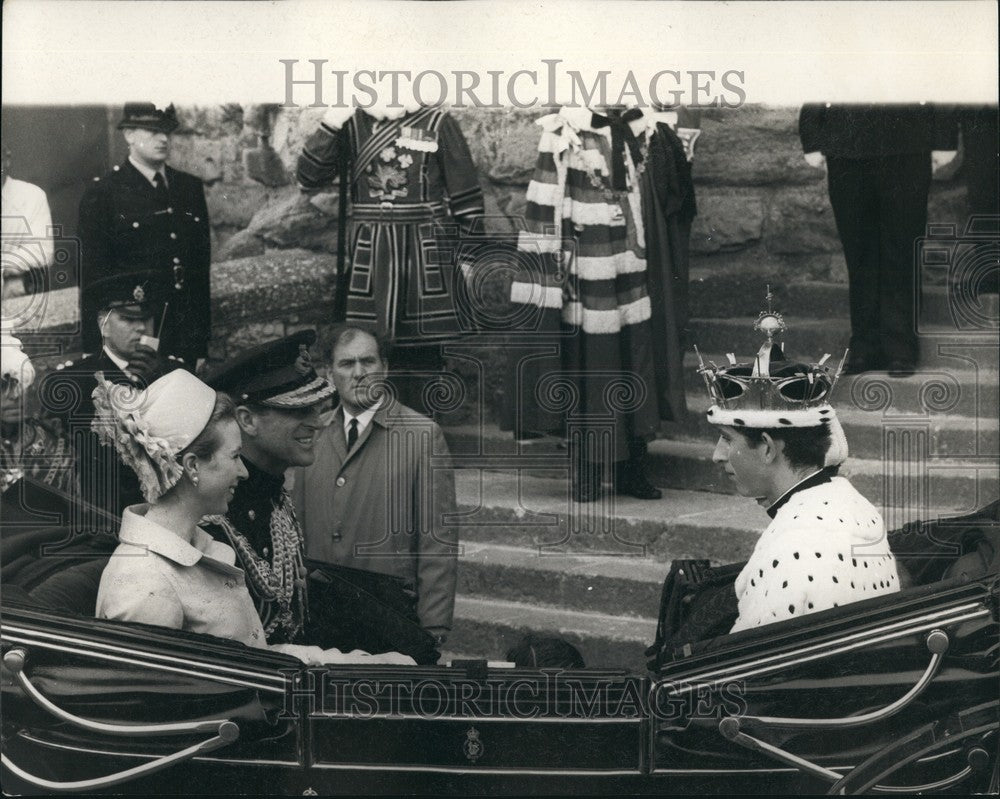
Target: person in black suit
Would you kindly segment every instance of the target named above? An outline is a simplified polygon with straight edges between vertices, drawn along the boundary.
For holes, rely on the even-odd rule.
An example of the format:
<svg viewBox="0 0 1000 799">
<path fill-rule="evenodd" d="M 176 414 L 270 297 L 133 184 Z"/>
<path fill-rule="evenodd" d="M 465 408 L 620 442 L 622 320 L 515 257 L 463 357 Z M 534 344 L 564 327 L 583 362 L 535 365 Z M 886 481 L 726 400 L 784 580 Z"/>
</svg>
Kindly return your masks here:
<svg viewBox="0 0 1000 799">
<path fill-rule="evenodd" d="M 110 382 L 142 389 L 167 372 L 184 365 L 182 359 L 172 355 L 163 356 L 153 335 L 154 321 L 161 316 L 165 296 L 170 292 L 157 271 L 144 271 L 109 276 L 83 287 L 96 308 L 92 322 L 100 337 L 98 350 L 59 364 L 39 382 L 39 400 L 44 409 L 62 418 L 75 451 L 75 463 L 83 506 L 101 510 L 106 518 L 115 519 L 126 505 L 144 502 L 137 476 L 118 459 L 113 450 L 101 444 L 91 425 L 95 412 L 92 393 L 97 384 L 96 374 L 101 373 Z"/>
<path fill-rule="evenodd" d="M 932 171 L 953 159 L 957 148 L 957 127 L 954 116 L 945 109 L 926 104 L 898 105 L 806 104 L 800 111 L 799 132 L 806 159 L 815 168 L 826 164 L 830 199 L 848 267 L 851 327 L 851 353 L 844 373 L 852 374 L 887 368 L 892 375 L 905 376 L 914 373 L 918 350 L 915 320 L 915 241 L 926 233 L 928 195 Z"/>
<path fill-rule="evenodd" d="M 194 368 L 199 358 L 206 358 L 210 330 L 210 231 L 203 185 L 199 178 L 166 165 L 170 150 L 170 133 L 179 125 L 172 105 L 162 112 L 151 103 L 127 103 L 119 126 L 129 146 L 129 157 L 103 178 L 96 178 L 81 200 L 79 222 L 82 267 L 81 286 L 130 271 L 153 270 L 170 289 L 165 299 L 167 310 L 160 334 L 163 351 L 182 357 Z M 100 335 L 93 322 L 96 317 L 96 298 L 81 289 L 81 318 L 84 322 L 84 349 L 91 352 L 100 346 Z"/>
</svg>

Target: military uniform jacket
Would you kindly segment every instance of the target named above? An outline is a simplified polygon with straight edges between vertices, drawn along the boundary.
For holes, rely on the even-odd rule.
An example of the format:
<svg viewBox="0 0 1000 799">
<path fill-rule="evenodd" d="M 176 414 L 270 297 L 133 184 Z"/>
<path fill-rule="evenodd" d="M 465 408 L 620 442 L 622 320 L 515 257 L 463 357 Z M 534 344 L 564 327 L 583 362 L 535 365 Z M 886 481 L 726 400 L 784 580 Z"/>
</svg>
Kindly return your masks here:
<svg viewBox="0 0 1000 799">
<path fill-rule="evenodd" d="M 169 305 L 163 330 L 159 331 L 162 352 L 182 356 L 193 364 L 196 358 L 206 356 L 210 327 L 210 232 L 203 184 L 197 177 L 167 166 L 165 170 L 168 186 L 166 199 L 162 198 L 142 173 L 127 160 L 104 177 L 96 179 L 81 199 L 78 231 L 81 244 L 82 277 L 81 286 L 85 287 L 102 278 L 126 271 L 154 270 L 162 274 L 164 293 Z M 94 351 L 101 346 L 95 319 L 98 300 L 84 289 L 81 301 L 85 350 Z"/>
<path fill-rule="evenodd" d="M 233 547 L 237 556 L 237 564 L 246 572 L 246 585 L 255 604 L 269 643 L 303 643 L 306 599 L 302 555 L 302 535 L 289 497 L 284 488 L 284 477 L 269 474 L 244 458 L 249 477 L 239 483 L 224 520 L 211 516 L 210 523 L 203 525 L 213 537 Z M 282 585 L 288 586 L 286 605 L 276 595 L 282 594 Z M 270 585 L 269 576 L 281 584 Z M 292 558 L 287 558 L 289 548 L 293 549 Z M 276 541 L 283 533 L 286 540 Z"/>
<path fill-rule="evenodd" d="M 305 535 L 305 551 L 311 560 L 399 577 L 415 595 L 420 626 L 433 632 L 451 629 L 457 576 L 457 527 L 446 522 L 455 505 L 454 476 L 447 445 L 440 427 L 430 419 L 397 402 L 378 409 L 349 454 L 345 445 L 343 408 L 338 408 L 330 425 L 321 432 L 315 444 L 316 459 L 312 465 L 295 469 L 292 495 Z"/>
</svg>

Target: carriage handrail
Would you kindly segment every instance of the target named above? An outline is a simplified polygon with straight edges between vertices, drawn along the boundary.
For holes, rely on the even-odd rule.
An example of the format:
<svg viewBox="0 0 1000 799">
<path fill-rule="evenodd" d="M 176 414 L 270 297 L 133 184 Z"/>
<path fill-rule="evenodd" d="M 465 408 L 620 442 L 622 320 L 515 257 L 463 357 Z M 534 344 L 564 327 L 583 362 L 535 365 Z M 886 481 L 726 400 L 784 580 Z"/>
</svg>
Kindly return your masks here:
<svg viewBox="0 0 1000 799">
<path fill-rule="evenodd" d="M 123 771 L 100 777 L 74 781 L 52 781 L 29 773 L 14 764 L 6 754 L 0 754 L 2 765 L 18 778 L 35 786 L 54 792 L 73 792 L 94 791 L 106 788 L 157 772 L 175 764 L 189 760 L 200 754 L 207 753 L 231 743 L 238 736 L 238 727 L 230 721 L 220 726 L 219 734 L 174 753 Z M 236 729 L 235 735 L 230 728 Z"/>
<path fill-rule="evenodd" d="M 41 693 L 24 672 L 24 668 L 27 658 L 27 651 L 20 647 L 9 650 L 3 656 L 3 664 L 14 676 L 27 695 L 39 706 L 63 721 L 90 731 L 117 736 L 138 736 L 179 735 L 202 732 L 214 732 L 221 742 L 220 745 L 234 741 L 239 737 L 239 726 L 229 719 L 213 719 L 198 721 L 157 724 L 115 724 L 96 721 L 77 716 L 57 706 Z"/>
<path fill-rule="evenodd" d="M 847 728 L 884 720 L 901 711 L 916 699 L 927 687 L 939 671 L 943 658 L 949 647 L 950 641 L 946 632 L 936 629 L 927 634 L 924 642 L 931 653 L 931 658 L 921 676 L 908 692 L 894 702 L 884 707 L 867 713 L 854 716 L 829 718 L 797 718 L 754 716 L 727 717 L 720 721 L 719 730 L 722 735 L 731 740 L 738 734 L 743 723 L 750 723 L 756 726 L 771 726 L 820 729 Z"/>
</svg>

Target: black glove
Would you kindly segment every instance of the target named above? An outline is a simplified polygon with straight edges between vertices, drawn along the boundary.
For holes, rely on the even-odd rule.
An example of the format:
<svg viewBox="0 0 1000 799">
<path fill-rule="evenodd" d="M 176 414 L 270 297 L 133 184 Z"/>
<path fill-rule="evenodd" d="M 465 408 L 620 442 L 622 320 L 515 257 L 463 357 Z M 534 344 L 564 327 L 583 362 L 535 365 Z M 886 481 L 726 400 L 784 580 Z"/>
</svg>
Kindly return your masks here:
<svg viewBox="0 0 1000 799">
<path fill-rule="evenodd" d="M 138 345 L 128 364 L 128 371 L 136 376 L 147 386 L 167 372 L 174 366 L 163 356 L 153 349 L 143 345 Z"/>
</svg>

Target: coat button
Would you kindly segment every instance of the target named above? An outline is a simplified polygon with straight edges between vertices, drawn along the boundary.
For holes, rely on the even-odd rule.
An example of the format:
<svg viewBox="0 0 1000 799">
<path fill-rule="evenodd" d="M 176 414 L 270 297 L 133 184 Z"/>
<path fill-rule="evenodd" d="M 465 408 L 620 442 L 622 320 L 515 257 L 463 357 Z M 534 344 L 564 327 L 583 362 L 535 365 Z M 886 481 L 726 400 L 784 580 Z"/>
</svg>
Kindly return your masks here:
<svg viewBox="0 0 1000 799">
<path fill-rule="evenodd" d="M 173 259 L 173 263 L 176 264 L 180 264 L 180 260 L 179 257 L 174 257 Z"/>
<path fill-rule="evenodd" d="M 132 227 L 135 228 L 139 228 L 140 226 L 138 222 L 133 222 Z"/>
<path fill-rule="evenodd" d="M 172 239 L 176 239 L 177 238 L 177 234 L 175 232 L 171 232 L 170 234 L 170 238 Z"/>
<path fill-rule="evenodd" d="M 332 539 L 334 542 L 338 542 L 342 540 L 342 536 L 340 532 L 334 532 L 332 535 Z"/>
<path fill-rule="evenodd" d="M 251 510 L 248 511 L 248 517 L 250 521 L 255 521 L 256 519 L 256 515 L 255 511 L 251 509 Z"/>
<path fill-rule="evenodd" d="M 339 488 L 340 487 L 344 486 L 346 482 L 345 478 L 341 476 L 336 480 L 336 484 Z"/>
<path fill-rule="evenodd" d="M 200 217 L 196 216 L 195 215 L 194 220 L 195 222 L 199 222 L 200 221 Z"/>
<path fill-rule="evenodd" d="M 168 214 L 172 214 L 173 213 L 173 209 L 172 207 L 168 207 L 166 210 L 166 211 Z"/>
</svg>

